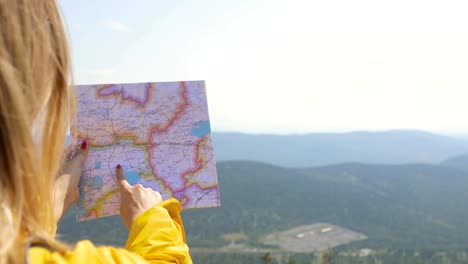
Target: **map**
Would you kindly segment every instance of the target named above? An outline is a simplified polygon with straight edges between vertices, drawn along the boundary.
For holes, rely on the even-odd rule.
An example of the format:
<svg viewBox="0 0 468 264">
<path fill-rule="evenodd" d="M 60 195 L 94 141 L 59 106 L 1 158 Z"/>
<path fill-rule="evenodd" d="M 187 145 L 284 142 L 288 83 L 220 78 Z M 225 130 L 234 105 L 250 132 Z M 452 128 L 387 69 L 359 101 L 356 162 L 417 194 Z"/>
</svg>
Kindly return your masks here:
<svg viewBox="0 0 468 264">
<path fill-rule="evenodd" d="M 173 197 L 179 200 L 185 208 L 195 208 L 218 207 L 220 203 L 215 159 L 213 151 L 205 85 L 204 80 L 184 82 L 142 83 L 97 85 L 80 85 L 76 86 L 77 106 L 77 115 L 76 126 L 72 131 L 76 140 L 75 144 L 81 144 L 85 139 L 88 143 L 89 155 L 83 166 L 83 173 L 80 184 L 80 198 L 77 208 L 77 220 L 82 221 L 119 214 L 120 202 L 120 193 L 114 177 L 117 164 L 121 164 L 125 172 L 126 178 L 131 185 L 140 184 L 161 193 L 164 199 Z"/>
</svg>

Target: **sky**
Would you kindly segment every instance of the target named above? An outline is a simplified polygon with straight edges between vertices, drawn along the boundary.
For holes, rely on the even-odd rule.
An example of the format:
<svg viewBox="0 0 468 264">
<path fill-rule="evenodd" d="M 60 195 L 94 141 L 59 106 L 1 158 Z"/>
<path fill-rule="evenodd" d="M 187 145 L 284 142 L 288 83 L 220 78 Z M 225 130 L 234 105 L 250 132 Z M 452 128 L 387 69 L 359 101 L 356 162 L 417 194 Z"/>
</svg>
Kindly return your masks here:
<svg viewBox="0 0 468 264">
<path fill-rule="evenodd" d="M 272 0 L 141 0 L 137 1 L 119 0 L 60 0 L 71 43 L 75 82 L 79 84 L 158 81 L 206 80 L 211 124 L 214 131 L 236 131 L 250 133 L 272 133 L 276 134 L 365 130 L 414 129 L 445 133 L 468 134 L 468 1 L 460 0 Z"/>
</svg>

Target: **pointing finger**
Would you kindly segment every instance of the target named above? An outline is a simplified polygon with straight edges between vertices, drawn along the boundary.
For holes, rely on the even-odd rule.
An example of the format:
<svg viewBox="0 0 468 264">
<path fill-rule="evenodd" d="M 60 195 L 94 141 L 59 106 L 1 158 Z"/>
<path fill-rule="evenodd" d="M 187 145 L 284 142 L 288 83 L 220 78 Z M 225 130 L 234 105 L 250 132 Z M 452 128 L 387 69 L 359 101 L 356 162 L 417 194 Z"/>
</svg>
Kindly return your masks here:
<svg viewBox="0 0 468 264">
<path fill-rule="evenodd" d="M 126 190 L 131 187 L 127 180 L 126 180 L 122 166 L 119 164 L 116 169 L 116 177 L 117 183 L 119 186 L 120 190 Z"/>
<path fill-rule="evenodd" d="M 85 139 L 85 141 L 83 141 L 80 148 L 78 152 L 77 158 L 82 162 L 85 160 L 88 154 L 88 143 Z"/>
</svg>

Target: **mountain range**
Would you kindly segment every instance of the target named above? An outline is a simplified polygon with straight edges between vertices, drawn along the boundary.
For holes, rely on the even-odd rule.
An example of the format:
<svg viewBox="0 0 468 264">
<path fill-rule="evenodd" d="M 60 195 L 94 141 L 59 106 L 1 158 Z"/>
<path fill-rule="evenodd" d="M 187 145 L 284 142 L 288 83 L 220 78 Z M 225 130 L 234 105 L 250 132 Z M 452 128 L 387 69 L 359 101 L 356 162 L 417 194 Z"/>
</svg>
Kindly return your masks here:
<svg viewBox="0 0 468 264">
<path fill-rule="evenodd" d="M 217 161 L 243 160 L 258 161 L 286 167 L 307 167 L 328 165 L 347 162 L 354 162 L 384 164 L 422 163 L 438 163 L 455 156 L 468 154 L 468 140 L 436 134 L 423 131 L 403 130 L 391 130 L 393 131 L 373 132 L 361 131 L 346 133 L 315 133 L 299 135 L 272 135 L 232 133 L 213 133 L 213 143 Z"/>
</svg>

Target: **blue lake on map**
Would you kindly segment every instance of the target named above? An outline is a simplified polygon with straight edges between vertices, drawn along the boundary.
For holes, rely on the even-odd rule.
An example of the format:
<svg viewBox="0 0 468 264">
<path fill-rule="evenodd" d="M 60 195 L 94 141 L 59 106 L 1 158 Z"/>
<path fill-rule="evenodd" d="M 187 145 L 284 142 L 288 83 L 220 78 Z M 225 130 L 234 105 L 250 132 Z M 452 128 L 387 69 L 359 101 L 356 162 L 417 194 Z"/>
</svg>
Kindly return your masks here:
<svg viewBox="0 0 468 264">
<path fill-rule="evenodd" d="M 193 135 L 199 137 L 203 137 L 211 132 L 210 121 L 201 121 L 197 123 L 196 123 L 192 129 L 192 131 L 191 131 Z"/>
<path fill-rule="evenodd" d="M 101 161 L 96 161 L 95 164 L 95 169 L 100 169 L 101 167 Z"/>
<path fill-rule="evenodd" d="M 125 174 L 126 178 L 130 185 L 134 185 L 135 184 L 141 179 L 140 175 L 136 172 L 132 171 L 127 171 Z"/>
<path fill-rule="evenodd" d="M 89 183 L 90 188 L 95 189 L 101 189 L 103 185 L 103 180 L 102 176 L 98 175 L 97 175 L 92 178 L 91 179 Z"/>
</svg>

